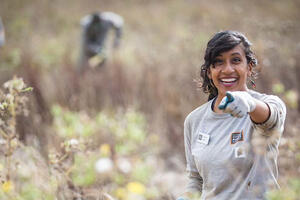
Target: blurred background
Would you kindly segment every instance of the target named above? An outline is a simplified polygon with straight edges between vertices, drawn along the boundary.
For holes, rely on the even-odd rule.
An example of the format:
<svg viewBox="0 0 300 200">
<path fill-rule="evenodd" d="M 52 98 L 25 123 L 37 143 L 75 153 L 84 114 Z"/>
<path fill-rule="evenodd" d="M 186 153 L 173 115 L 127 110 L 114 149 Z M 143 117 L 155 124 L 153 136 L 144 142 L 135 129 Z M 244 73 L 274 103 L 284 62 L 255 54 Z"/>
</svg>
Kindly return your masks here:
<svg viewBox="0 0 300 200">
<path fill-rule="evenodd" d="M 0 0 L 0 14 L 5 30 L 5 45 L 0 48 L 0 82 L 3 87 L 1 94 L 1 118 L 0 177 L 2 182 L 0 192 L 1 199 L 35 200 L 70 199 L 129 199 L 140 200 L 173 199 L 182 193 L 186 182 L 185 163 L 183 140 L 183 122 L 188 113 L 205 102 L 208 97 L 197 86 L 198 75 L 207 42 L 215 32 L 222 30 L 237 30 L 245 34 L 251 42 L 259 63 L 257 68 L 260 73 L 256 81 L 256 91 L 280 96 L 287 105 L 288 111 L 285 130 L 279 149 L 279 181 L 283 190 L 270 194 L 270 199 L 300 199 L 300 107 L 299 103 L 300 87 L 300 0 L 254 0 L 250 1 L 230 0 L 225 1 L 183 0 L 126 0 L 122 1 L 110 0 L 25 0 Z M 124 18 L 124 27 L 120 47 L 115 51 L 111 46 L 114 34 L 109 34 L 107 45 L 107 61 L 104 66 L 89 70 L 81 74 L 76 71 L 80 50 L 81 33 L 80 18 L 96 11 L 113 11 Z M 3 102 L 10 102 L 7 111 Z"/>
</svg>

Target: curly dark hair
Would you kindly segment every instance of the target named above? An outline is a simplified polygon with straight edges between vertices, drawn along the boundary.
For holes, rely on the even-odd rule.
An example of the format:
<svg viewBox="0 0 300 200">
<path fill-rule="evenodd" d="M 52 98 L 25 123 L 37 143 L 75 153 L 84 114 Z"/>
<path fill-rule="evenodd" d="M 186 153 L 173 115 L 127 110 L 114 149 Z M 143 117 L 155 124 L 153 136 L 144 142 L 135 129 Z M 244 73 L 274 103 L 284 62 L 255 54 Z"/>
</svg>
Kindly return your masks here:
<svg viewBox="0 0 300 200">
<path fill-rule="evenodd" d="M 210 66 L 214 66 L 217 55 L 218 57 L 222 53 L 230 50 L 240 44 L 243 44 L 244 50 L 248 64 L 252 65 L 254 68 L 257 64 L 257 60 L 254 54 L 250 48 L 251 44 L 249 40 L 241 33 L 236 31 L 222 31 L 215 34 L 212 39 L 208 42 L 204 58 L 205 62 L 201 67 L 200 75 L 202 79 L 202 83 L 201 85 L 203 92 L 209 94 L 208 100 L 212 99 L 218 95 L 217 89 L 210 78 L 208 77 L 208 73 L 210 69 Z"/>
</svg>

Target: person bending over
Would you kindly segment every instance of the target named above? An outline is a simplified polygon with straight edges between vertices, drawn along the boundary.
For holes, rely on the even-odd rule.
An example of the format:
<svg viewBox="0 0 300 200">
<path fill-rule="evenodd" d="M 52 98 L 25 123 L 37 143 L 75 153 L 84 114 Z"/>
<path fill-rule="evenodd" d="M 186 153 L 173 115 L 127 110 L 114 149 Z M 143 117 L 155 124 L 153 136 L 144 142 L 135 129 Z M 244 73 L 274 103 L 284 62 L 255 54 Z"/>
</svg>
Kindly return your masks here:
<svg viewBox="0 0 300 200">
<path fill-rule="evenodd" d="M 105 48 L 106 49 L 105 44 L 108 37 L 108 33 L 112 28 L 115 32 L 115 36 L 113 44 L 113 48 L 118 48 L 120 43 L 121 35 L 122 37 L 123 18 L 115 13 L 109 12 L 98 12 L 86 16 L 81 19 L 82 32 L 81 45 L 80 59 L 78 68 L 80 72 L 85 71 L 87 67 L 95 67 L 103 65 L 106 60 Z"/>
</svg>

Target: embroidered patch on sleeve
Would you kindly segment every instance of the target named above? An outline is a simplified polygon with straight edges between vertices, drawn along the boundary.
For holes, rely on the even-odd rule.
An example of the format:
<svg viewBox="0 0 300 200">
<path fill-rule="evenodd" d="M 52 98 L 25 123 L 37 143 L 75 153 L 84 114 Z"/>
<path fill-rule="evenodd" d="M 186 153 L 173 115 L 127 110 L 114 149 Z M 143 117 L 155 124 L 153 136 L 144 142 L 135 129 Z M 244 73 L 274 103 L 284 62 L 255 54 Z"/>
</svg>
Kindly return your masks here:
<svg viewBox="0 0 300 200">
<path fill-rule="evenodd" d="M 235 132 L 231 134 L 231 144 L 234 144 L 240 141 L 244 141 L 243 131 L 239 132 Z"/>
</svg>

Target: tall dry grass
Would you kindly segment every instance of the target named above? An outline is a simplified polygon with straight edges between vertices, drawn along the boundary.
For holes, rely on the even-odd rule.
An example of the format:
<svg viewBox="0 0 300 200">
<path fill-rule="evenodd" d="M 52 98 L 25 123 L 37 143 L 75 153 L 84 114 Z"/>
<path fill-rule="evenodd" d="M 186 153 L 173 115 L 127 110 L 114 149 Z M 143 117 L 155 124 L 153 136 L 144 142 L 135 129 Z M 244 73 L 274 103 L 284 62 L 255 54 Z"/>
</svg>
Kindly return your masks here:
<svg viewBox="0 0 300 200">
<path fill-rule="evenodd" d="M 23 77 L 26 83 L 34 88 L 30 101 L 30 115 L 26 118 L 22 117 L 18 118 L 18 130 L 22 141 L 39 149 L 46 158 L 51 147 L 59 148 L 60 137 L 53 135 L 51 107 L 56 103 L 75 112 L 87 112 L 91 117 L 104 110 L 114 113 L 121 109 L 133 108 L 143 113 L 147 120 L 147 129 L 161 140 L 158 156 L 163 159 L 166 170 L 178 172 L 179 176 L 184 176 L 183 121 L 186 115 L 195 108 L 205 102 L 207 98 L 197 87 L 198 70 L 201 65 L 206 43 L 213 33 L 220 30 L 233 29 L 243 32 L 252 41 L 254 49 L 259 60 L 260 77 L 257 81 L 257 91 L 275 93 L 285 100 L 288 106 L 288 116 L 279 161 L 282 182 L 286 183 L 288 178 L 299 173 L 299 117 L 296 101 L 299 94 L 298 79 L 295 72 L 299 67 L 299 55 L 295 53 L 300 43 L 298 36 L 300 32 L 298 7 L 300 3 L 295 0 L 267 2 L 255 1 L 183 1 L 144 1 L 140 0 L 118 1 L 100 1 L 90 0 L 83 2 L 78 0 L 59 2 L 40 1 L 32 0 L 26 2 L 14 0 L 1 2 L 0 12 L 6 28 L 7 44 L 0 52 L 1 82 L 8 80 L 14 73 Z M 108 46 L 109 58 L 107 65 L 102 68 L 91 70 L 84 74 L 77 74 L 75 69 L 79 50 L 80 30 L 79 21 L 82 16 L 95 10 L 110 10 L 118 13 L 124 17 L 125 25 L 121 48 L 115 53 Z"/>
</svg>

